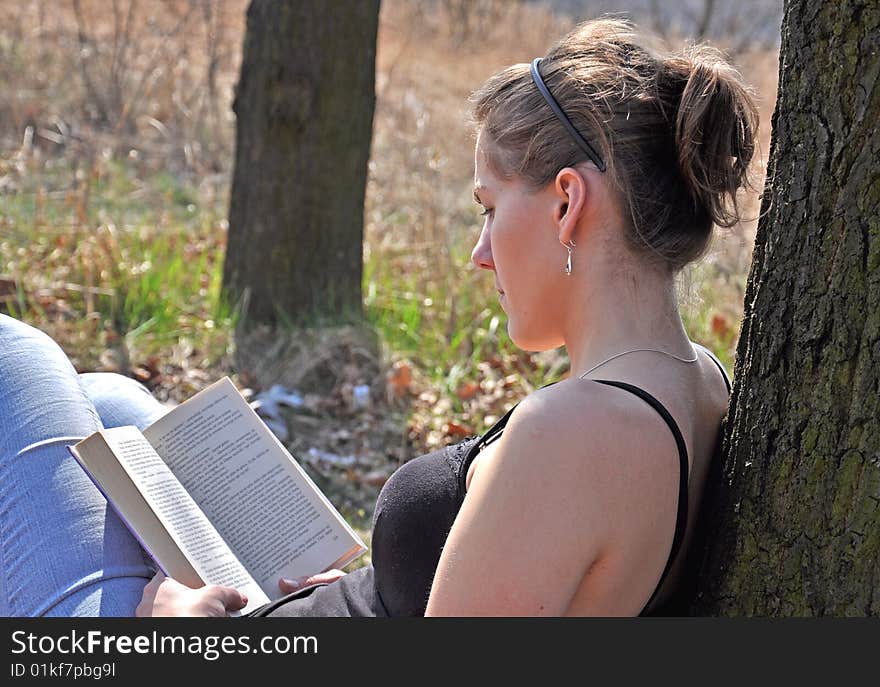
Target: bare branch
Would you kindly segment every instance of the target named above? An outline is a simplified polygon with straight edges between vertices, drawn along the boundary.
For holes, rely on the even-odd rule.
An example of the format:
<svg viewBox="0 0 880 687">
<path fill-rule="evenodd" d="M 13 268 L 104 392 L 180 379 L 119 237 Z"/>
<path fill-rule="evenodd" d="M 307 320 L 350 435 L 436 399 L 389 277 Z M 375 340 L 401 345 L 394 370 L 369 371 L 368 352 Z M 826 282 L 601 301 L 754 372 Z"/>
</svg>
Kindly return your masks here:
<svg viewBox="0 0 880 687">
<path fill-rule="evenodd" d="M 99 116 L 103 123 L 109 123 L 109 116 L 106 104 L 98 93 L 90 74 L 86 57 L 94 52 L 90 44 L 90 40 L 86 34 L 85 29 L 85 21 L 83 17 L 80 0 L 73 0 L 73 6 L 77 27 L 77 36 L 80 48 L 79 53 L 79 59 L 81 75 L 83 79 L 85 87 L 90 97 L 93 101 L 98 111 Z"/>
</svg>

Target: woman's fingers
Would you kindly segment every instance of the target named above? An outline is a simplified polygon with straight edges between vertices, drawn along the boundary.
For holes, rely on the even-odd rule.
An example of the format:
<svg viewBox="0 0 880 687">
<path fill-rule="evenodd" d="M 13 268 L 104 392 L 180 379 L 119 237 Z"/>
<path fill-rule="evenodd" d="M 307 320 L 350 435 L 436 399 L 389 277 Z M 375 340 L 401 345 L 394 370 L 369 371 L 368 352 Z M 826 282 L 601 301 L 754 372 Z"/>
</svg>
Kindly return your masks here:
<svg viewBox="0 0 880 687">
<path fill-rule="evenodd" d="M 191 589 L 171 578 L 167 578 L 161 573 L 157 573 L 154 577 L 144 588 L 141 601 L 136 608 L 135 614 L 139 617 L 174 616 L 197 616 L 222 617 L 231 612 L 240 610 L 246 606 L 248 601 L 245 595 L 233 588 L 216 585 L 211 585 L 196 589 Z"/>
<path fill-rule="evenodd" d="M 157 571 L 148 584 L 145 587 L 144 591 L 150 590 L 154 594 L 166 577 L 162 571 Z"/>
<path fill-rule="evenodd" d="M 155 604 L 156 596 L 159 591 L 161 585 L 166 578 L 164 574 L 160 571 L 155 574 L 148 584 L 143 588 L 141 600 L 135 610 L 135 617 L 149 617 L 153 615 L 153 609 Z"/>
<path fill-rule="evenodd" d="M 293 579 L 281 578 L 279 581 L 279 587 L 282 592 L 286 594 L 293 593 L 301 589 L 310 585 L 324 583 L 332 583 L 347 574 L 337 569 L 332 569 L 319 574 Z"/>
<path fill-rule="evenodd" d="M 215 585 L 205 588 L 204 593 L 209 597 L 215 599 L 221 603 L 227 612 L 240 610 L 246 606 L 248 602 L 247 598 L 244 594 L 233 588 Z"/>
</svg>

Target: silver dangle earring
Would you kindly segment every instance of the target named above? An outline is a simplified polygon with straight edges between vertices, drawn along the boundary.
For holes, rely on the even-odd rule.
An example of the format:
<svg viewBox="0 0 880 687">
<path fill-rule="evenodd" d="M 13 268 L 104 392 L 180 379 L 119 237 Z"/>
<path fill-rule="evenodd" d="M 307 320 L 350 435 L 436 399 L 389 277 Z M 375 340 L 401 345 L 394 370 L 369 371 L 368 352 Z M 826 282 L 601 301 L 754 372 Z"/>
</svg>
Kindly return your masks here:
<svg viewBox="0 0 880 687">
<path fill-rule="evenodd" d="M 571 240 L 567 243 L 560 241 L 561 244 L 566 248 L 568 253 L 567 258 L 566 266 L 564 271 L 567 276 L 570 276 L 572 272 L 572 250 L 575 246 L 574 240 Z"/>
</svg>

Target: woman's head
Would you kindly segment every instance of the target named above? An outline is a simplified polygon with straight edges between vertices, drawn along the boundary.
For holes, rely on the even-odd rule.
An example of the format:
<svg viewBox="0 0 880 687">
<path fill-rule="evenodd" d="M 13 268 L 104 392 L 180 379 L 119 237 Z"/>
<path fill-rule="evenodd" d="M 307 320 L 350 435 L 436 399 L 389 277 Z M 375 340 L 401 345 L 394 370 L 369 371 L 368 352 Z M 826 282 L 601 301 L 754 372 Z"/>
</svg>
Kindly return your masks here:
<svg viewBox="0 0 880 687">
<path fill-rule="evenodd" d="M 738 221 L 737 190 L 747 184 L 757 129 L 757 110 L 739 74 L 712 47 L 698 46 L 665 56 L 645 48 L 628 22 L 604 19 L 583 23 L 557 43 L 540 62 L 539 74 L 568 119 L 608 167 L 604 172 L 622 218 L 625 242 L 633 253 L 673 273 L 705 253 L 714 224 L 730 226 Z M 489 167 L 502 180 L 516 179 L 534 192 L 556 184 L 560 170 L 594 164 L 548 104 L 526 64 L 518 64 L 495 75 L 473 96 L 474 114 Z"/>
</svg>

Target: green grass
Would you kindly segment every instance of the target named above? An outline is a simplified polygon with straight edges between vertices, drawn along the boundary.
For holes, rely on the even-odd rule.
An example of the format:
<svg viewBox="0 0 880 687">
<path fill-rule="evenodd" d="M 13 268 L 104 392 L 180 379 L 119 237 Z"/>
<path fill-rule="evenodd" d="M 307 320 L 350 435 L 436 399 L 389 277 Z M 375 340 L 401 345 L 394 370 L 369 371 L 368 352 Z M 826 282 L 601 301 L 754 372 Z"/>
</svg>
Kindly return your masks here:
<svg viewBox="0 0 880 687">
<path fill-rule="evenodd" d="M 114 160 L 89 173 L 88 185 L 75 167 L 47 166 L 29 175 L 17 193 L 5 195 L 0 215 L 0 253 L 5 259 L 0 272 L 13 279 L 17 291 L 0 305 L 11 314 L 49 328 L 63 322 L 65 331 L 79 327 L 90 332 L 94 351 L 80 351 L 80 360 L 95 361 L 106 342 L 121 337 L 136 356 L 163 355 L 184 336 L 198 343 L 208 363 L 225 352 L 234 322 L 232 310 L 220 299 L 225 234 L 220 226 L 221 208 L 197 207 L 194 187 L 164 172 L 143 179 L 132 166 Z"/>
<path fill-rule="evenodd" d="M 499 304 L 489 277 L 468 268 L 465 252 L 471 246 L 459 246 L 460 253 L 453 256 L 452 263 L 459 273 L 448 278 L 425 278 L 421 271 L 415 270 L 407 274 L 388 269 L 389 255 L 370 251 L 364 264 L 364 301 L 367 318 L 389 348 L 397 355 L 412 360 L 429 379 L 449 394 L 453 394 L 462 382 L 479 378 L 479 364 L 494 356 L 504 360 L 525 359 L 530 361 L 525 370 L 530 385 L 541 385 L 545 383 L 542 366 L 531 363 L 531 356 L 517 348 L 508 337 L 506 329 L 506 316 Z"/>
<path fill-rule="evenodd" d="M 717 272 L 711 263 L 702 262 L 694 267 L 693 277 L 695 297 L 686 301 L 680 308 L 684 325 L 692 340 L 702 344 L 714 352 L 732 378 L 736 343 L 739 336 L 742 300 L 741 294 L 745 287 L 745 276 L 733 284 L 718 277 Z"/>
</svg>

